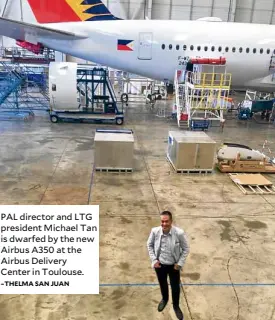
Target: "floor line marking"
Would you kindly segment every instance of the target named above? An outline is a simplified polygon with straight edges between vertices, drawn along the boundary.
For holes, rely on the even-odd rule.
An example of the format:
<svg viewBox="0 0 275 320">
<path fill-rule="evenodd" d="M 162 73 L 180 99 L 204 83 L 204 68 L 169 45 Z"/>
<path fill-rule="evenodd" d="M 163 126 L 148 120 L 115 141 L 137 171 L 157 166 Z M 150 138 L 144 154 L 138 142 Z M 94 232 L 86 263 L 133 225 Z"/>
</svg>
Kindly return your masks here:
<svg viewBox="0 0 275 320">
<path fill-rule="evenodd" d="M 275 286 L 275 283 L 181 283 L 181 286 L 226 286 L 230 287 L 235 286 Z M 103 287 L 142 287 L 155 286 L 159 286 L 159 284 L 155 283 L 117 283 L 118 284 L 114 283 L 110 284 L 101 284 L 98 286 Z"/>
</svg>

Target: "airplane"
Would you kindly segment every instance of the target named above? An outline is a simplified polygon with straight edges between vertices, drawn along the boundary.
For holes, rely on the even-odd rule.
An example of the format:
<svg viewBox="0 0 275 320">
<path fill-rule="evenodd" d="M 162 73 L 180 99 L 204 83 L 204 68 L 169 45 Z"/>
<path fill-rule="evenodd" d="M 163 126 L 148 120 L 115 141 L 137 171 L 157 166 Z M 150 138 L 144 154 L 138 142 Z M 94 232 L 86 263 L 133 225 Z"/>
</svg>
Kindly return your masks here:
<svg viewBox="0 0 275 320">
<path fill-rule="evenodd" d="M 271 92 L 275 91 L 275 80 L 273 76 L 275 64 L 275 25 L 228 22 L 223 22 L 218 18 L 208 17 L 192 21 L 165 20 L 125 20 L 115 17 L 100 0 L 28 0 L 37 22 L 33 24 L 0 17 L 0 35 L 15 39 L 18 45 L 36 53 L 46 47 L 66 54 L 102 65 L 157 80 L 173 83 L 176 70 L 186 68 L 186 62 L 191 58 L 218 58 L 222 57 L 226 59 L 226 72 L 232 74 L 232 89 L 252 88 Z"/>
</svg>

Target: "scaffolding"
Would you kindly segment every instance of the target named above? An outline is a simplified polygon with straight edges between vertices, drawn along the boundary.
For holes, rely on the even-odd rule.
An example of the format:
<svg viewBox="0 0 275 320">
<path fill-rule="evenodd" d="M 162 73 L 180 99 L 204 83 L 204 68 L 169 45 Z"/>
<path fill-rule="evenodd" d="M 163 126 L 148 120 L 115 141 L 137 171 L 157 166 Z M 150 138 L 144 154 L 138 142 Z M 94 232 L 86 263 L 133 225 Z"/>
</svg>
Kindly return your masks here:
<svg viewBox="0 0 275 320">
<path fill-rule="evenodd" d="M 48 66 L 50 62 L 55 60 L 55 51 L 47 48 L 42 48 L 39 52 L 35 53 L 19 46 L 14 47 L 0 47 L 0 120 L 13 119 L 25 119 L 29 117 L 29 115 L 34 116 L 33 110 L 45 111 L 49 110 Z M 8 1 L 6 1 L 5 9 L 6 8 Z"/>
<path fill-rule="evenodd" d="M 18 63 L 27 64 L 44 64 L 48 65 L 51 62 L 55 61 L 55 51 L 51 49 L 45 48 L 40 52 L 36 54 L 26 49 L 18 47 L 0 47 L 0 54 L 2 61 L 9 61 L 7 62 L 18 64 Z"/>
<path fill-rule="evenodd" d="M 70 120 L 104 122 L 114 122 L 119 125 L 122 125 L 124 121 L 124 112 L 123 103 L 118 102 L 112 85 L 110 81 L 108 68 L 87 66 L 83 65 L 77 65 L 72 63 L 66 64 L 66 62 L 64 68 L 62 63 L 54 63 L 49 67 L 51 68 L 50 81 L 51 106 L 50 111 L 50 118 L 53 123 L 57 123 L 61 120 Z M 69 85 L 70 94 L 70 104 L 67 104 L 63 89 Z M 62 68 L 68 70 L 62 74 L 58 71 Z M 69 76 L 69 84 L 64 83 Z"/>
<path fill-rule="evenodd" d="M 184 92 L 184 84 L 181 80 L 182 77 L 184 73 L 182 70 L 176 70 L 175 75 L 174 81 L 175 95 L 175 101 L 172 112 L 172 117 L 174 117 L 177 119 L 178 127 L 182 128 L 183 127 L 188 127 L 188 120 L 185 108 L 185 104 L 184 97 L 185 99 Z"/>
<path fill-rule="evenodd" d="M 94 68 L 79 65 L 77 71 L 77 88 L 79 95 L 79 101 L 83 111 L 89 111 L 93 113 L 115 113 L 117 110 L 117 99 L 112 85 L 109 78 L 108 73 L 108 69 L 100 67 L 92 67 Z"/>
<path fill-rule="evenodd" d="M 246 90 L 245 97 L 244 101 L 245 100 L 253 101 L 258 100 L 267 100 L 274 99 L 275 97 L 275 92 L 271 93 L 270 92 L 266 92 L 256 91 Z"/>
<path fill-rule="evenodd" d="M 110 79 L 118 96 L 120 96 L 123 102 L 123 97 L 127 96 L 127 102 L 136 103 L 143 103 L 150 104 L 153 99 L 158 100 L 167 99 L 167 92 L 165 84 L 163 82 L 140 76 L 134 74 L 130 74 L 119 70 L 110 71 Z"/>
<path fill-rule="evenodd" d="M 1 90 L 0 95 L 0 111 L 11 110 L 21 110 L 25 109 L 30 110 L 49 110 L 48 77 L 48 67 L 44 65 L 25 65 L 9 62 L 0 61 L 0 86 Z"/>
<path fill-rule="evenodd" d="M 253 118 L 257 122 L 261 119 L 262 120 L 266 119 L 265 123 L 270 123 L 274 121 L 275 115 L 275 98 L 274 93 L 269 93 L 254 91 L 247 90 L 245 95 L 245 99 L 238 104 L 238 116 L 239 120 L 247 120 Z M 261 113 L 260 119 L 256 118 L 256 113 Z"/>
<path fill-rule="evenodd" d="M 178 126 L 181 127 L 185 126 L 192 129 L 196 122 L 203 122 L 220 121 L 220 123 L 224 123 L 224 111 L 227 110 L 231 100 L 229 96 L 232 76 L 228 72 L 227 74 L 225 65 L 217 65 L 201 64 L 199 65 L 194 65 L 194 71 L 186 71 L 182 74 L 183 71 L 177 71 L 175 76 L 176 98 L 176 103 Z"/>
</svg>

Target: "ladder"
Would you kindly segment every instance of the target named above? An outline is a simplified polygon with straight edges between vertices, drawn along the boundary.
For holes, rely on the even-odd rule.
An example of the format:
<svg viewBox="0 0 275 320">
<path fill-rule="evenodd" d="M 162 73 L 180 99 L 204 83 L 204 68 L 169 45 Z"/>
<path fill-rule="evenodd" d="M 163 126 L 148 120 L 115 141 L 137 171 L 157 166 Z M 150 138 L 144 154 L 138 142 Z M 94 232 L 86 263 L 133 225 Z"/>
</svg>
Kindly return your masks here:
<svg viewBox="0 0 275 320">
<path fill-rule="evenodd" d="M 229 96 L 231 81 L 231 74 L 226 73 L 225 65 L 220 65 L 202 64 L 194 71 L 189 71 L 186 73 L 185 90 L 185 109 L 188 116 L 189 124 L 192 120 L 209 121 L 207 122 L 214 120 L 224 122 L 223 115 L 230 101 Z M 218 68 L 217 71 L 214 69 Z"/>
<path fill-rule="evenodd" d="M 181 70 L 176 70 L 175 75 L 174 81 L 175 93 L 175 104 L 176 114 L 178 126 L 180 128 L 188 128 L 189 126 L 189 121 L 188 116 L 185 109 L 185 90 L 184 83 L 179 83 L 179 79 L 185 71 Z"/>
</svg>

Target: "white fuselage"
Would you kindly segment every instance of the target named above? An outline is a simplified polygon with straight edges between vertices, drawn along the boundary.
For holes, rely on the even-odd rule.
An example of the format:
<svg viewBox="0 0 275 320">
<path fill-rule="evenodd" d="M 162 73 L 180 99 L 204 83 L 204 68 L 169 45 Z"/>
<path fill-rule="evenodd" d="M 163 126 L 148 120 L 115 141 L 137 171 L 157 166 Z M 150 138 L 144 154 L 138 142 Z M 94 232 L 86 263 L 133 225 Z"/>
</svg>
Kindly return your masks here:
<svg viewBox="0 0 275 320">
<path fill-rule="evenodd" d="M 274 91 L 275 84 L 272 80 L 272 73 L 269 69 L 275 47 L 275 26 L 271 25 L 236 23 L 200 21 L 178 21 L 170 20 L 166 21 L 148 20 L 141 21 L 126 20 L 112 21 L 86 22 L 48 24 L 47 27 L 87 35 L 88 39 L 80 40 L 66 41 L 47 39 L 39 39 L 43 44 L 51 48 L 64 53 L 103 65 L 137 74 L 154 79 L 174 82 L 175 70 L 182 69 L 182 62 L 184 57 L 216 57 L 226 57 L 226 71 L 232 74 L 232 88 L 259 88 Z M 127 40 L 133 40 L 133 51 L 118 51 L 117 46 L 118 39 Z M 165 44 L 165 50 L 161 46 Z"/>
</svg>

